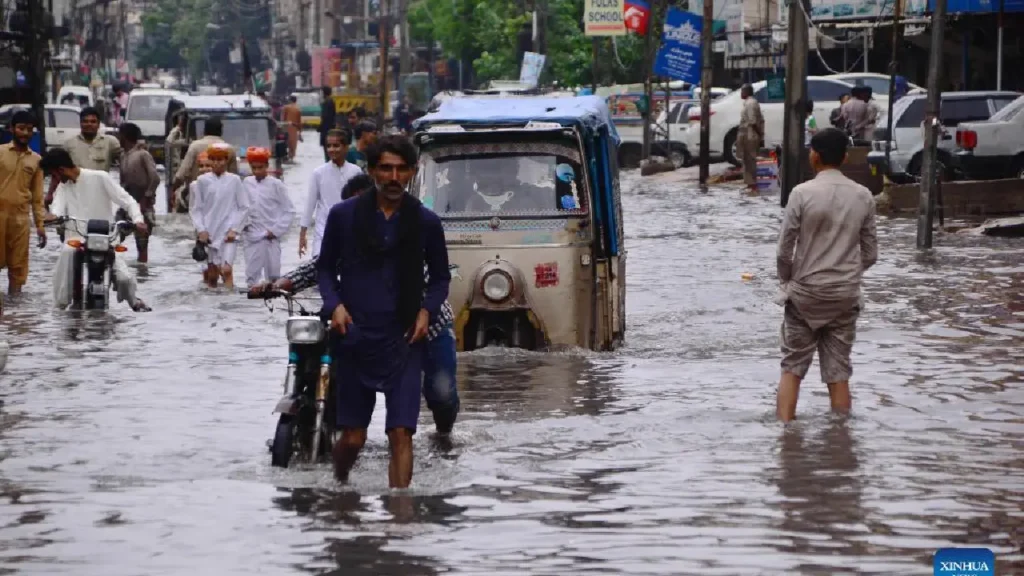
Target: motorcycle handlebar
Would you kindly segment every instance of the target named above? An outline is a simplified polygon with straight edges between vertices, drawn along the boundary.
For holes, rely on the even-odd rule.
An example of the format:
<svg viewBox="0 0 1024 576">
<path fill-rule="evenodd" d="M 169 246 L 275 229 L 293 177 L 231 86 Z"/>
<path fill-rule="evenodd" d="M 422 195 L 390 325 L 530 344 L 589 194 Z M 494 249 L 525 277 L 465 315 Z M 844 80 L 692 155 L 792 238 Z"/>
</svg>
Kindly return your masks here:
<svg viewBox="0 0 1024 576">
<path fill-rule="evenodd" d="M 268 288 L 259 293 L 247 292 L 247 299 L 260 299 L 267 300 L 280 297 L 289 298 L 293 295 L 286 291 L 274 288 Z"/>
</svg>

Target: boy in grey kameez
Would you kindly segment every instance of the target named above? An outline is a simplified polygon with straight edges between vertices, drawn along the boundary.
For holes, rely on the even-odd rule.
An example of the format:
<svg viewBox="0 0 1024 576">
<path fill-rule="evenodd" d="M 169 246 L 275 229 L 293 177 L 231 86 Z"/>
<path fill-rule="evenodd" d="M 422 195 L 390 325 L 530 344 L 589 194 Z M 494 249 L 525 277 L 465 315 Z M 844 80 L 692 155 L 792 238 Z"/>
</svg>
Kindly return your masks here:
<svg viewBox="0 0 1024 576">
<path fill-rule="evenodd" d="M 782 371 L 777 400 L 777 416 L 784 422 L 794 419 L 800 384 L 810 367 L 816 349 L 819 354 L 822 380 L 828 385 L 832 409 L 843 414 L 850 410 L 849 378 L 852 374 L 850 355 L 855 337 L 856 323 L 861 307 L 861 280 L 863 272 L 875 263 L 877 256 L 874 200 L 869 190 L 846 177 L 838 169 L 846 159 L 848 137 L 837 129 L 829 128 L 819 132 L 811 140 L 810 163 L 817 177 L 794 188 L 788 202 L 778 242 L 777 267 L 782 289 L 780 301 L 785 307 L 782 329 Z"/>
</svg>

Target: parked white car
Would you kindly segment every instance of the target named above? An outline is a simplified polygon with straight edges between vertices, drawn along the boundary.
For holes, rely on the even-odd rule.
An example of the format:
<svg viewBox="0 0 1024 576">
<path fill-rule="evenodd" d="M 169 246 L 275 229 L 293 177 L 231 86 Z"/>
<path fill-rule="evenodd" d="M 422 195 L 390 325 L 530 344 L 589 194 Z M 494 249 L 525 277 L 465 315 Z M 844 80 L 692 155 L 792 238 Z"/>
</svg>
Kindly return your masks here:
<svg viewBox="0 0 1024 576">
<path fill-rule="evenodd" d="M 841 81 L 856 86 L 866 86 L 872 89 L 873 95 L 887 96 L 889 94 L 890 80 L 890 75 L 866 72 L 843 73 L 824 76 L 824 78 L 829 78 Z M 923 89 L 917 85 L 907 82 L 909 92 L 916 91 L 923 91 Z"/>
<path fill-rule="evenodd" d="M 85 86 L 71 85 L 63 85 L 59 91 L 55 103 L 61 105 L 68 105 L 80 108 L 88 106 L 95 106 L 95 98 L 90 88 Z"/>
<path fill-rule="evenodd" d="M 872 168 L 873 173 L 882 172 L 895 182 L 911 182 L 919 177 L 923 159 L 924 139 L 923 123 L 927 102 L 926 94 L 907 94 L 893 105 L 893 137 L 888 139 L 887 116 L 883 115 L 879 119 L 867 161 Z M 940 114 L 942 129 L 938 142 L 940 173 L 947 179 L 956 179 L 950 156 L 955 152 L 954 131 L 961 122 L 987 121 L 995 113 L 1015 100 L 1021 94 L 1014 92 L 986 91 L 942 92 L 940 103 Z M 891 148 L 888 167 L 885 158 L 885 147 L 888 140 Z"/>
<path fill-rule="evenodd" d="M 159 88 L 136 88 L 130 92 L 125 118 L 125 122 L 130 122 L 139 126 L 143 136 L 153 154 L 156 161 L 163 163 L 163 152 L 166 135 L 166 118 L 169 104 L 172 98 L 188 95 L 182 91 Z"/>
<path fill-rule="evenodd" d="M 969 122 L 960 124 L 957 128 L 956 139 L 958 149 L 954 157 L 954 163 L 968 178 L 981 180 L 1008 177 L 1024 178 L 1024 95 L 995 113 L 987 122 Z"/>
<path fill-rule="evenodd" d="M 741 166 L 736 149 L 736 139 L 742 108 L 740 91 L 736 90 L 721 98 L 712 102 L 710 122 L 710 150 L 712 155 L 722 155 L 725 160 L 737 166 Z M 807 81 L 808 95 L 814 104 L 814 114 L 819 127 L 829 127 L 829 113 L 839 106 L 839 98 L 851 92 L 853 85 L 837 80 L 824 77 L 809 77 Z M 754 96 L 760 104 L 765 123 L 765 147 L 772 148 L 782 144 L 784 120 L 784 102 L 768 102 L 767 81 L 761 81 L 753 84 Z M 698 150 L 700 141 L 700 107 L 691 107 L 689 111 L 689 123 L 681 138 L 689 151 Z M 881 113 L 886 110 L 888 101 L 887 95 L 876 95 L 873 100 Z"/>
<path fill-rule="evenodd" d="M 44 123 L 47 148 L 61 146 L 68 140 L 80 135 L 80 108 L 72 105 L 57 105 L 51 104 L 45 106 L 45 112 Z M 11 104 L 0 106 L 0 125 L 6 125 L 14 111 L 20 109 L 30 109 L 28 104 Z M 100 134 L 112 133 L 111 129 L 101 123 L 100 128 Z"/>
</svg>

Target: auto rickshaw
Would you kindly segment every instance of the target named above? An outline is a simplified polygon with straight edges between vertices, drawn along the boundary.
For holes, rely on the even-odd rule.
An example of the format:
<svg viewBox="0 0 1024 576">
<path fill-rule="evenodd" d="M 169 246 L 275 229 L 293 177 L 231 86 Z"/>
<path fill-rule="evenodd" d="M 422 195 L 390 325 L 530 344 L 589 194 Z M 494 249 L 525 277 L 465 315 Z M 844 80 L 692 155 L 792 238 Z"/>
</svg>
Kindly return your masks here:
<svg viewBox="0 0 1024 576">
<path fill-rule="evenodd" d="M 438 214 L 444 225 L 452 274 L 449 301 L 456 312 L 455 327 L 458 349 L 466 351 L 493 345 L 533 349 L 583 348 L 610 351 L 622 342 L 625 330 L 625 254 L 617 156 L 619 140 L 603 97 L 587 96 L 570 98 L 530 97 L 491 99 L 452 98 L 414 123 L 415 140 L 420 150 L 419 166 L 411 190 L 428 207 Z"/>
<path fill-rule="evenodd" d="M 184 139 L 165 143 L 166 172 L 166 185 L 170 188 L 182 160 L 190 144 L 204 135 L 203 127 L 208 118 L 219 117 L 223 125 L 223 139 L 236 149 L 238 156 L 239 177 L 245 177 L 251 174 L 245 159 L 246 150 L 250 147 L 264 147 L 273 151 L 274 159 L 272 173 L 280 177 L 283 170 L 283 161 L 287 156 L 287 132 L 273 119 L 270 105 L 259 97 L 248 94 L 210 96 L 177 96 L 170 101 L 165 122 L 165 134 L 169 134 L 183 114 L 188 122 Z M 173 212 L 175 208 L 182 212 L 187 211 L 187 197 L 176 207 L 171 205 L 175 194 L 168 193 L 168 211 Z"/>
</svg>

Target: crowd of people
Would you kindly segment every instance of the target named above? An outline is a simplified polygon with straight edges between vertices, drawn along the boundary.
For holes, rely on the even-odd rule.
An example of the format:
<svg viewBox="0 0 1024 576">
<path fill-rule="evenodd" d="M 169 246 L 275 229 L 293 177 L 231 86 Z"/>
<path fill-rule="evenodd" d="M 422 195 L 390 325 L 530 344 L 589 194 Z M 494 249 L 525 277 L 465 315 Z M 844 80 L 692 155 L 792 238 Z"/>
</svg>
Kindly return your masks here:
<svg viewBox="0 0 1024 576">
<path fill-rule="evenodd" d="M 447 300 L 450 276 L 446 243 L 440 218 L 407 191 L 417 167 L 417 150 L 405 135 L 378 136 L 364 129 L 354 146 L 359 155 L 351 155 L 349 133 L 332 127 L 323 135 L 327 161 L 313 172 L 300 222 L 299 256 L 309 252 L 313 258 L 289 274 L 280 275 L 281 237 L 290 228 L 295 212 L 283 182 L 268 174 L 269 150 L 249 149 L 246 155 L 254 173 L 243 180 L 229 168 L 237 153 L 229 144 L 212 139 L 194 153 L 197 178 L 190 183 L 191 215 L 198 236 L 194 257 L 209 262 L 203 277 L 208 286 L 233 285 L 232 268 L 238 243 L 245 243 L 246 278 L 251 296 L 266 294 L 269 288 L 294 293 L 317 285 L 331 327 L 339 437 L 332 450 L 336 478 L 345 482 L 362 449 L 378 392 L 385 394 L 387 434 L 390 446 L 389 485 L 403 489 L 412 482 L 413 444 L 423 394 L 440 436 L 449 435 L 459 412 L 453 311 Z M 838 171 L 846 158 L 851 135 L 836 128 L 824 128 L 809 138 L 809 159 L 817 176 L 793 189 L 784 216 L 777 249 L 779 304 L 783 305 L 781 377 L 777 397 L 777 417 L 784 422 L 795 418 L 799 387 L 817 353 L 834 412 L 850 411 L 851 354 L 861 305 L 861 276 L 877 259 L 874 201 L 869 191 Z M 138 128 L 126 123 L 120 126 L 118 144 L 83 128 L 94 112 L 84 108 L 82 141 L 48 151 L 42 159 L 27 148 L 36 124 L 30 112 L 18 111 L 11 120 L 15 141 L 0 148 L 0 268 L 7 267 L 11 294 L 19 292 L 27 276 L 30 226 L 34 226 L 41 247 L 46 245 L 45 221 L 57 215 L 110 220 L 113 204 L 121 207 L 143 241 L 150 232 L 153 216 L 145 214 L 156 188 L 152 159 L 139 143 Z M 126 301 L 136 310 L 148 309 L 135 293 L 135 280 L 122 261 L 115 262 L 113 273 L 119 301 Z M 66 305 L 70 248 L 63 246 L 54 278 L 55 302 Z M 121 160 L 123 189 L 106 171 L 117 147 L 124 151 Z M 42 192 L 44 172 L 58 182 L 46 211 Z M 365 171 L 348 159 L 365 160 Z"/>
<path fill-rule="evenodd" d="M 232 167 L 238 152 L 216 136 L 218 120 L 207 120 L 208 139 L 194 141 L 185 157 L 195 157 L 180 174 L 190 194 L 190 213 L 196 232 L 195 259 L 208 262 L 202 276 L 207 286 L 233 286 L 233 267 L 238 245 L 243 243 L 247 284 L 254 297 L 272 287 L 294 293 L 317 285 L 333 329 L 338 425 L 343 431 L 333 450 L 336 476 L 344 482 L 364 445 L 377 391 L 384 393 L 387 409 L 386 429 L 391 447 L 390 484 L 396 488 L 408 487 L 412 476 L 412 438 L 417 428 L 421 392 L 433 414 L 438 435 L 450 435 L 460 408 L 455 378 L 456 356 L 452 309 L 446 300 L 450 278 L 444 234 L 439 218 L 406 191 L 416 169 L 417 151 L 407 136 L 391 135 L 378 138 L 373 124 L 357 122 L 355 143 L 345 129 L 331 128 L 323 135 L 328 161 L 313 171 L 300 221 L 300 256 L 309 252 L 313 259 L 282 277 L 280 238 L 289 230 L 296 213 L 283 182 L 268 173 L 271 151 L 252 147 L 245 152 L 253 175 L 241 179 Z M 29 227 L 34 224 L 40 247 L 46 244 L 46 222 L 62 215 L 84 220 L 124 218 L 134 222 L 140 260 L 146 261 L 146 242 L 153 226 L 151 207 L 159 181 L 152 158 L 141 143 L 137 125 L 122 122 L 116 139 L 91 130 L 97 112 L 86 107 L 81 114 L 83 133 L 65 148 L 52 148 L 42 158 L 27 147 L 37 123 L 29 111 L 18 112 L 10 121 L 16 139 L 0 149 L 0 242 L 0 266 L 8 269 L 10 294 L 19 292 L 27 277 Z M 65 307 L 70 302 L 74 247 L 63 242 L 54 274 L 53 290 L 56 306 Z M 136 279 L 119 255 L 111 268 L 118 301 L 127 302 L 136 312 L 150 309 L 136 293 Z M 108 174 L 113 162 L 121 162 L 121 185 Z M 82 239 L 77 227 L 69 225 L 64 233 L 67 240 Z M 44 198 L 44 173 L 55 183 Z M 196 178 L 187 181 L 193 166 Z M 124 215 L 112 214 L 116 205 Z"/>
</svg>

